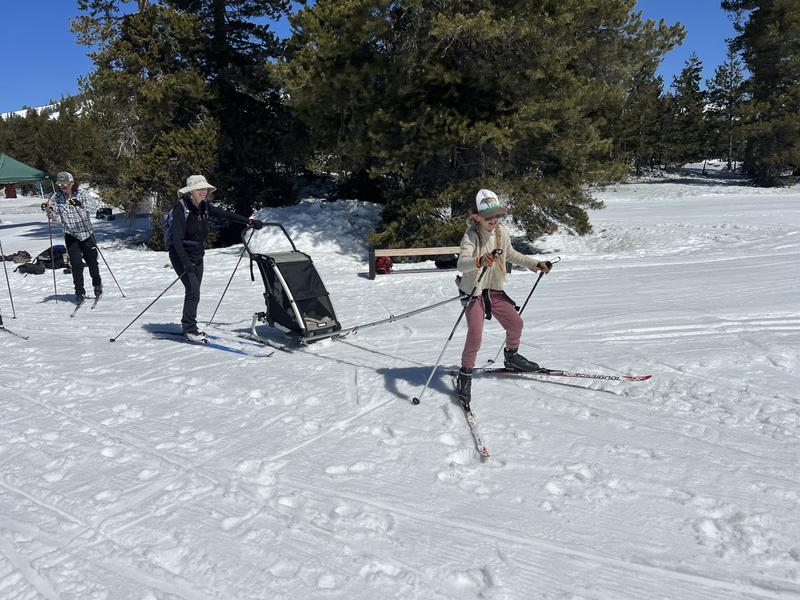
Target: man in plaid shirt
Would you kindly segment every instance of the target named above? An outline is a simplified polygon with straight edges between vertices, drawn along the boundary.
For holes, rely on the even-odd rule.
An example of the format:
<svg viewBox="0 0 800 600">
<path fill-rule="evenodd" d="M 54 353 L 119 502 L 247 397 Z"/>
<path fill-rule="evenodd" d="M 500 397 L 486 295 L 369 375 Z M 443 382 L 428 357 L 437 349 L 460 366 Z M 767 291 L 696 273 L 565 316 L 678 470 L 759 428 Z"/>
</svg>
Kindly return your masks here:
<svg viewBox="0 0 800 600">
<path fill-rule="evenodd" d="M 99 299 L 103 292 L 98 263 L 98 251 L 91 224 L 91 213 L 96 210 L 98 202 L 90 197 L 87 193 L 77 190 L 73 175 L 67 172 L 58 172 L 56 179 L 59 191 L 52 195 L 46 205 L 48 216 L 52 220 L 59 217 L 63 227 L 66 247 L 70 262 L 75 290 L 76 305 L 81 305 L 85 300 L 86 292 L 84 287 L 83 262 L 88 266 L 92 281 L 95 297 Z"/>
</svg>

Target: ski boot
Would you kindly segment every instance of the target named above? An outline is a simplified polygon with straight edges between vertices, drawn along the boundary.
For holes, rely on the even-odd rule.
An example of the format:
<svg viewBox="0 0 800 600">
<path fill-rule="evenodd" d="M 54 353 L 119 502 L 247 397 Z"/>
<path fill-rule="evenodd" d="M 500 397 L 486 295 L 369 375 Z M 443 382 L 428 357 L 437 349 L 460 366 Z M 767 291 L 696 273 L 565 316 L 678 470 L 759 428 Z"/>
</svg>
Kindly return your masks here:
<svg viewBox="0 0 800 600">
<path fill-rule="evenodd" d="M 101 298 L 103 294 L 103 290 L 102 286 L 96 286 L 94 287 L 95 301 L 97 301 Z"/>
<path fill-rule="evenodd" d="M 536 372 L 541 370 L 538 364 L 527 359 L 523 356 L 515 349 L 504 348 L 504 365 L 506 369 L 522 372 Z"/>
<path fill-rule="evenodd" d="M 75 298 L 75 303 L 76 307 L 80 307 L 85 301 L 86 297 L 85 298 L 85 294 L 82 294 L 76 293 Z"/>
<path fill-rule="evenodd" d="M 471 398 L 472 369 L 462 367 L 458 373 L 456 388 L 457 394 L 461 403 L 465 410 L 469 410 Z"/>
<path fill-rule="evenodd" d="M 206 343 L 209 341 L 206 333 L 202 331 L 196 329 L 192 331 L 188 330 L 183 332 L 184 338 L 188 341 L 195 343 Z"/>
</svg>

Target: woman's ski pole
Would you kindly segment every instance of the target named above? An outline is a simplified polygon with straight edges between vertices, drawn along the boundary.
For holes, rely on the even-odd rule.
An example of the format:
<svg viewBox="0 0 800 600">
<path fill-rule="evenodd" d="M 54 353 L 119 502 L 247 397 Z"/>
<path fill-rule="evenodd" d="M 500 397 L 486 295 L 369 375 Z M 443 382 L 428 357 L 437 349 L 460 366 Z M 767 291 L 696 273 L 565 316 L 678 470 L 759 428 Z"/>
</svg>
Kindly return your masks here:
<svg viewBox="0 0 800 600">
<path fill-rule="evenodd" d="M 521 308 L 519 309 L 518 314 L 521 315 L 527 305 L 533 294 L 539 282 L 544 274 L 544 272 L 540 272 L 533 286 Z M 500 347 L 494 358 L 487 361 L 491 364 L 495 363 L 498 359 L 500 354 L 505 346 L 505 341 Z M 551 265 L 561 261 L 560 256 L 551 261 L 545 261 Z"/>
<path fill-rule="evenodd" d="M 114 275 L 109 265 L 101 251 L 96 241 L 95 242 L 95 246 L 99 254 L 112 277 L 120 292 L 123 298 L 126 297 L 124 293 Z"/>
<path fill-rule="evenodd" d="M 11 305 L 12 311 L 12 318 L 16 319 L 16 315 L 13 301 L 13 297 L 10 285 L 9 277 L 7 272 L 7 268 L 5 263 L 5 259 L 3 258 L 3 265 L 9 293 L 9 297 Z M 0 239 L 0 257 L 4 256 L 4 251 L 2 246 L 2 242 Z"/>
<path fill-rule="evenodd" d="M 239 266 L 247 249 L 247 243 L 251 240 L 255 230 L 251 230 L 251 233 L 248 241 L 243 244 L 242 251 L 231 275 L 225 287 L 217 305 L 211 317 L 206 324 L 211 325 L 218 310 L 226 293 Z"/>
<path fill-rule="evenodd" d="M 484 275 L 490 267 L 489 265 L 483 267 L 479 275 L 473 288 L 468 296 L 463 308 L 445 343 L 429 376 L 421 393 L 416 397 L 412 398 L 412 404 L 416 405 L 420 404 L 421 400 L 429 385 L 452 338 L 468 307 L 475 299 L 474 295 Z M 492 252 L 492 256 L 498 257 L 502 255 L 502 249 L 496 249 Z"/>
<path fill-rule="evenodd" d="M 114 342 L 137 320 L 156 302 L 176 283 L 181 279 L 184 273 L 179 276 L 168 286 L 143 310 L 122 330 L 116 336 L 109 339 L 110 342 Z"/>
</svg>

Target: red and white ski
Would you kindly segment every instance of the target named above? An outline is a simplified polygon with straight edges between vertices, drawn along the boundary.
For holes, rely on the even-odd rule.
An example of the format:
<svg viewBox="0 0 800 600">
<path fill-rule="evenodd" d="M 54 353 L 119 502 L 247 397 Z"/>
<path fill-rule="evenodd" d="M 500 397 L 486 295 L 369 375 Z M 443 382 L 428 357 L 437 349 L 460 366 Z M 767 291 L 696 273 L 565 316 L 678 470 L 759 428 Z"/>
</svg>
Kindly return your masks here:
<svg viewBox="0 0 800 600">
<path fill-rule="evenodd" d="M 489 375 L 514 376 L 544 376 L 565 377 L 614 381 L 644 381 L 650 379 L 653 375 L 617 375 L 594 373 L 588 373 L 542 368 L 537 371 L 533 371 L 525 372 L 503 367 L 485 367 L 483 368 L 477 368 L 472 372 Z"/>
<path fill-rule="evenodd" d="M 470 433 L 473 439 L 476 449 L 482 458 L 487 458 L 490 456 L 488 448 L 483 443 L 477 428 L 477 420 L 471 410 L 469 403 L 465 403 L 459 396 L 459 403 L 464 412 Z M 453 381 L 454 388 L 456 385 L 456 381 L 454 376 Z"/>
</svg>

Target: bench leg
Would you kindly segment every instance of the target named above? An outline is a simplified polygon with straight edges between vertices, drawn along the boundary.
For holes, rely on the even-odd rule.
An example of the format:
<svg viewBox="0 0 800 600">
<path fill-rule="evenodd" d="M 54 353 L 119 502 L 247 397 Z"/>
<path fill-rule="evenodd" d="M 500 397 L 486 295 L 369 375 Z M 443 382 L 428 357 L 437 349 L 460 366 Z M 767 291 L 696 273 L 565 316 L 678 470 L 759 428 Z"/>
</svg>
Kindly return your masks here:
<svg viewBox="0 0 800 600">
<path fill-rule="evenodd" d="M 369 249 L 369 259 L 368 257 L 369 264 L 369 279 L 374 280 L 376 276 L 375 266 L 375 262 L 376 258 L 374 249 Z"/>
</svg>

